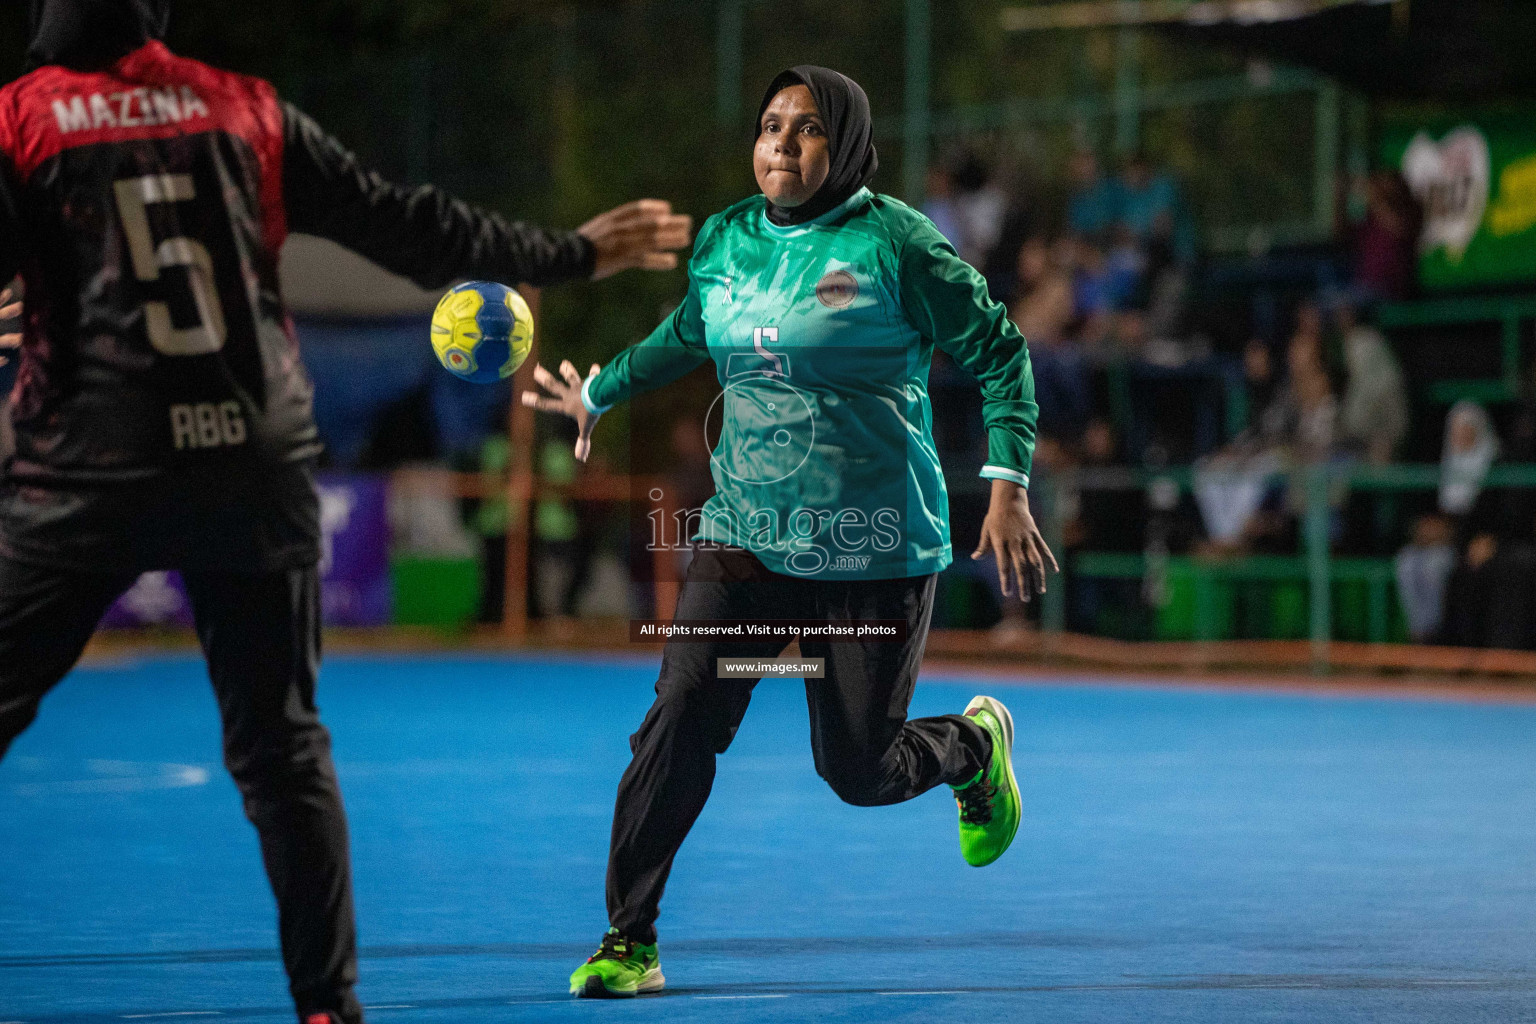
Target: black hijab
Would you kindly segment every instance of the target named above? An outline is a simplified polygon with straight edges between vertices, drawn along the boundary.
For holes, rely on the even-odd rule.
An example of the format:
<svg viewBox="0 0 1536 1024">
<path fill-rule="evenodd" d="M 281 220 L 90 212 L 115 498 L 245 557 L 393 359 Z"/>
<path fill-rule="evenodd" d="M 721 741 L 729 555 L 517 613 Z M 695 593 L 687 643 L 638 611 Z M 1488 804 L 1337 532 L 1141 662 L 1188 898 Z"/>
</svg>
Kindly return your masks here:
<svg viewBox="0 0 1536 1024">
<path fill-rule="evenodd" d="M 823 67 L 800 65 L 780 73 L 769 86 L 760 105 L 757 122 L 760 129 L 763 114 L 777 92 L 795 85 L 804 85 L 808 88 L 828 134 L 830 165 L 827 179 L 813 196 L 800 206 L 787 208 L 768 203 L 767 216 L 772 223 L 780 225 L 799 224 L 816 218 L 844 202 L 872 178 L 879 164 L 872 138 L 872 120 L 868 98 L 863 89 L 847 76 Z"/>
<path fill-rule="evenodd" d="M 103 68 L 150 41 L 163 38 L 169 17 L 170 0 L 30 0 L 30 41 L 27 56 L 29 66 L 62 65 L 79 70 L 94 70 Z"/>
</svg>

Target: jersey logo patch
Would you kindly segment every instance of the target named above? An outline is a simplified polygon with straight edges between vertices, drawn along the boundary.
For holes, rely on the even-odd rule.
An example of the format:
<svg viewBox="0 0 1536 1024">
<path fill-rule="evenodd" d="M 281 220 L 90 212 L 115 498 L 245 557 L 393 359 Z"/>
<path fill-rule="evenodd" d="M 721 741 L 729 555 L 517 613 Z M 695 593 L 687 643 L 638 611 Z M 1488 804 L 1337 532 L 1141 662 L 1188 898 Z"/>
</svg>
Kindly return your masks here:
<svg viewBox="0 0 1536 1024">
<path fill-rule="evenodd" d="M 858 296 L 859 288 L 856 278 L 846 270 L 833 270 L 824 275 L 816 285 L 815 294 L 817 299 L 823 306 L 833 309 L 842 309 L 851 305 Z"/>
</svg>

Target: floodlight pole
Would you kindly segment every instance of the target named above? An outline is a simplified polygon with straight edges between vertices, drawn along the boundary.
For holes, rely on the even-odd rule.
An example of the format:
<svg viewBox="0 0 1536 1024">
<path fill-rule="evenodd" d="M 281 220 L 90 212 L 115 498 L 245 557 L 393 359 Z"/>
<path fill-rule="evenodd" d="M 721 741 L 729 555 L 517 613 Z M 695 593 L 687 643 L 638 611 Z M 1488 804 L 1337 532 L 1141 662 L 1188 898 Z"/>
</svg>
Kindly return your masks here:
<svg viewBox="0 0 1536 1024">
<path fill-rule="evenodd" d="M 911 206 L 918 206 L 924 201 L 929 159 L 929 143 L 931 119 L 930 100 L 931 15 L 930 0 L 908 0 L 906 16 L 905 85 L 903 120 L 903 197 Z"/>
</svg>

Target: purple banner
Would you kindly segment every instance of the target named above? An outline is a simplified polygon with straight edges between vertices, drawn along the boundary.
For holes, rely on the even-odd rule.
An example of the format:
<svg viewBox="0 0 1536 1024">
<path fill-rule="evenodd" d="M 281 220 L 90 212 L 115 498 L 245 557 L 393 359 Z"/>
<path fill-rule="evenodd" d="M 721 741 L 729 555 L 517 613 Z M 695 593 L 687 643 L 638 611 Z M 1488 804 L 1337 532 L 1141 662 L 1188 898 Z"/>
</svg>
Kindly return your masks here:
<svg viewBox="0 0 1536 1024">
<path fill-rule="evenodd" d="M 391 613 L 391 587 L 389 571 L 389 532 L 386 477 L 360 474 L 323 473 L 318 475 L 322 533 L 321 568 L 323 617 L 327 625 L 360 626 L 388 624 Z M 192 612 L 181 577 L 177 572 L 147 572 L 111 607 L 101 624 L 107 628 L 150 626 L 191 626 Z"/>
<path fill-rule="evenodd" d="M 323 612 L 327 625 L 360 626 L 388 624 L 391 616 L 391 584 L 389 566 L 390 535 L 387 511 L 387 480 L 381 475 L 321 473 L 317 480 L 321 509 L 322 545 L 321 563 Z"/>
<path fill-rule="evenodd" d="M 142 574 L 132 587 L 120 597 L 108 611 L 100 624 L 105 628 L 125 628 L 155 625 L 174 626 L 192 626 L 192 615 L 190 605 L 179 573 L 158 571 Z"/>
</svg>

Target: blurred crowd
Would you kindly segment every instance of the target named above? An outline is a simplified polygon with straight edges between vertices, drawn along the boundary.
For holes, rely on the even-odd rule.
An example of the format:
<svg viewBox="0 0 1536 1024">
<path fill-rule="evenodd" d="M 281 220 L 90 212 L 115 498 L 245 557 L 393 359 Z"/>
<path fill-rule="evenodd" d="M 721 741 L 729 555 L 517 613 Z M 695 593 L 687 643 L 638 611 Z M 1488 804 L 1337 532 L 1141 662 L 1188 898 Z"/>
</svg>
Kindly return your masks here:
<svg viewBox="0 0 1536 1024">
<path fill-rule="evenodd" d="M 1114 435 L 1114 460 L 1139 465 L 1207 460 L 1218 465 L 1320 460 L 1343 455 L 1387 463 L 1407 434 L 1407 395 L 1392 349 L 1367 319 L 1371 305 L 1410 295 L 1416 231 L 1411 208 L 1395 213 L 1393 200 L 1367 199 L 1365 216 L 1350 230 L 1352 257 L 1344 267 L 1330 253 L 1317 256 L 1316 288 L 1276 299 L 1272 288 L 1251 296 L 1253 309 L 1219 324 L 1209 314 L 1210 268 L 1200 262 L 1191 215 L 1175 176 L 1134 154 L 1111 176 L 1092 152 L 1080 151 L 1070 161 L 1067 192 L 1060 210 L 1011 199 L 973 155 L 932 172 L 924 210 L 966 260 L 983 271 L 994 297 L 1006 304 L 1028 341 L 1040 412 L 1038 461 L 1047 468 L 1102 458 L 1106 431 Z M 1222 501 L 1214 538 L 1225 544 L 1240 534 L 1248 518 Z M 1372 179 L 1364 188 L 1372 197 L 1382 190 L 1390 175 Z"/>
<path fill-rule="evenodd" d="M 1090 151 L 1079 151 L 1063 170 L 1067 186 L 1054 209 L 1010 193 L 975 155 L 963 154 L 931 173 L 925 212 L 1005 303 L 1028 341 L 1040 412 L 1036 473 L 1078 468 L 1193 466 L 1191 489 L 1077 490 L 1067 496 L 1063 540 L 1070 551 L 1142 553 L 1150 566 L 1171 553 L 1221 560 L 1250 554 L 1296 556 L 1307 491 L 1299 484 L 1307 467 L 1368 467 L 1441 458 L 1438 493 L 1371 494 L 1334 486 L 1327 493 L 1330 548 L 1335 555 L 1392 558 L 1405 631 L 1413 641 L 1536 649 L 1536 504 L 1529 491 L 1483 487 L 1494 460 L 1536 461 L 1536 397 L 1492 412 L 1469 400 L 1445 408 L 1415 401 L 1397 353 L 1373 320 L 1380 303 L 1413 299 L 1422 210 L 1399 173 L 1381 169 L 1349 184 L 1333 245 L 1283 254 L 1250 253 L 1224 264 L 1199 252 L 1190 209 L 1175 174 L 1134 153 L 1111 171 Z M 948 465 L 981 458 L 979 420 L 964 372 L 940 359 L 934 373 L 936 431 Z M 1069 579 L 1068 628 L 1099 632 L 1110 582 Z M 1029 628 L 1023 608 L 996 595 L 1001 634 Z M 1159 599 L 1142 579 L 1121 588 L 1122 599 L 1144 603 Z M 1513 443 L 1500 442 L 1498 418 Z"/>
</svg>

